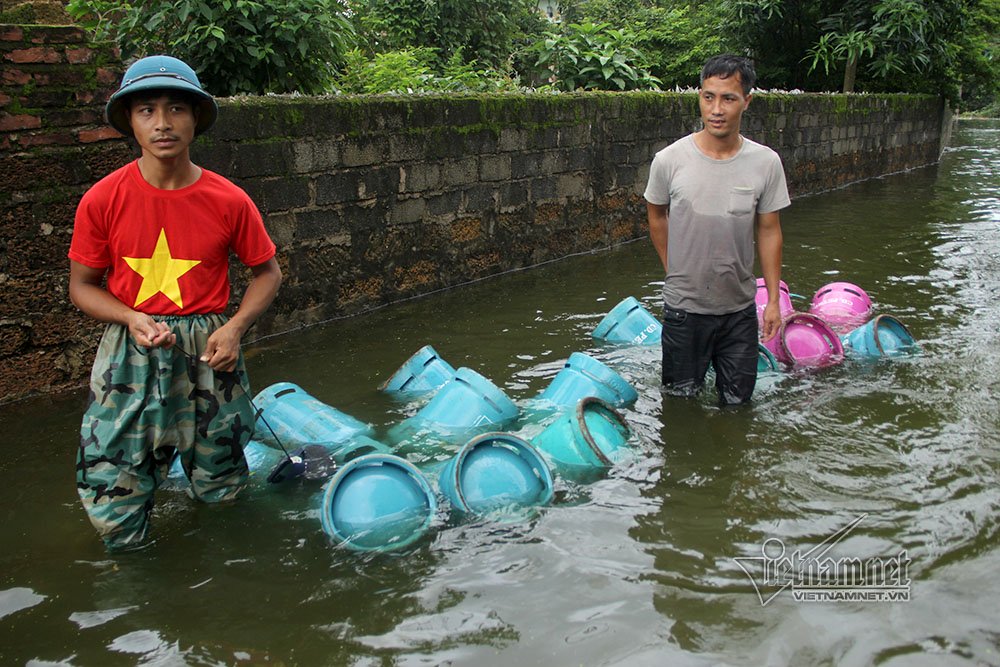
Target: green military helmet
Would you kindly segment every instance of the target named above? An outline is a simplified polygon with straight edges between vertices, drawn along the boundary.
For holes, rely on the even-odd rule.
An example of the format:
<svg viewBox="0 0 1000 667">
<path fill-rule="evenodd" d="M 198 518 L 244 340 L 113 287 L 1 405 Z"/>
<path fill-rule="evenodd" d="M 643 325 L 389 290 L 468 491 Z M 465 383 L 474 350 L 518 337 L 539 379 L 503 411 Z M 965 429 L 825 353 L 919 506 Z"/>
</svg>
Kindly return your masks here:
<svg viewBox="0 0 1000 667">
<path fill-rule="evenodd" d="M 198 100 L 197 106 L 198 110 L 195 134 L 198 135 L 208 130 L 214 123 L 218 115 L 218 107 L 214 99 L 202 86 L 194 70 L 184 62 L 174 57 L 163 55 L 144 57 L 131 65 L 124 74 L 120 87 L 111 97 L 107 103 L 105 113 L 108 123 L 125 136 L 133 135 L 128 119 L 128 97 L 136 93 L 147 90 L 174 90 L 186 92 Z"/>
</svg>

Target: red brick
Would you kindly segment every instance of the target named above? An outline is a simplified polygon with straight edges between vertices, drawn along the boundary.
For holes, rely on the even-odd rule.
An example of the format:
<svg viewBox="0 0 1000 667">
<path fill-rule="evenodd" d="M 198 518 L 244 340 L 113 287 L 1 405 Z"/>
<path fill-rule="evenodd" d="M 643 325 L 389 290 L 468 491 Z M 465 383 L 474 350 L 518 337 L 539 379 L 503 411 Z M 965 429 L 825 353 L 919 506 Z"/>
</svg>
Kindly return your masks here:
<svg viewBox="0 0 1000 667">
<path fill-rule="evenodd" d="M 67 61 L 71 64 L 82 64 L 92 62 L 94 55 L 94 51 L 89 48 L 81 48 L 77 49 L 67 49 L 65 53 Z"/>
<path fill-rule="evenodd" d="M 31 42 L 38 44 L 44 43 L 63 44 L 79 43 L 85 41 L 86 37 L 85 32 L 80 28 L 76 26 L 33 26 L 30 35 Z"/>
<path fill-rule="evenodd" d="M 41 127 L 41 121 L 38 117 L 25 114 L 16 115 L 0 114 L 0 131 L 12 131 L 30 129 Z"/>
<path fill-rule="evenodd" d="M 17 42 L 23 41 L 24 37 L 23 29 L 13 26 L 8 25 L 6 26 L 0 27 L 0 41 Z"/>
<path fill-rule="evenodd" d="M 78 135 L 78 140 L 82 143 L 91 143 L 113 139 L 121 139 L 123 136 L 111 127 L 107 127 L 95 130 L 81 130 Z"/>
<path fill-rule="evenodd" d="M 21 147 L 25 147 L 45 145 L 72 145 L 76 143 L 77 139 L 71 132 L 66 131 L 62 132 L 23 134 L 17 137 L 16 141 Z"/>
<path fill-rule="evenodd" d="M 98 68 L 96 74 L 97 81 L 100 83 L 109 84 L 118 84 L 121 79 L 121 74 L 119 71 L 106 68 Z"/>
<path fill-rule="evenodd" d="M 46 47 L 35 47 L 27 49 L 17 49 L 10 52 L 5 56 L 9 61 L 20 64 L 25 63 L 44 63 L 53 64 L 61 61 L 61 56 L 59 52 L 54 49 Z"/>
<path fill-rule="evenodd" d="M 4 84 L 24 85 L 30 82 L 33 78 L 31 74 L 14 68 L 3 68 L 2 79 Z"/>
<path fill-rule="evenodd" d="M 0 93 L 0 107 L 5 106 L 10 103 L 10 102 L 12 98 L 7 95 L 3 93 Z"/>
</svg>

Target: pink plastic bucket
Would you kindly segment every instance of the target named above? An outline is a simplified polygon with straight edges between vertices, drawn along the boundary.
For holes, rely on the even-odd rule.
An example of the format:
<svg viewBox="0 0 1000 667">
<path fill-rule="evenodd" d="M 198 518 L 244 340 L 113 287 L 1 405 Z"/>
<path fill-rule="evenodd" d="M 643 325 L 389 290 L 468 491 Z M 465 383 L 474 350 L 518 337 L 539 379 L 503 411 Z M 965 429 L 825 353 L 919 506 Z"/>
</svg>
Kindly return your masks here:
<svg viewBox="0 0 1000 667">
<path fill-rule="evenodd" d="M 763 312 L 767 304 L 768 296 L 764 278 L 758 278 L 756 281 L 757 288 L 755 297 L 756 311 L 759 326 L 762 326 Z M 794 310 L 792 303 L 788 286 L 782 279 L 779 283 L 779 310 L 781 318 L 783 319 L 792 314 Z"/>
<path fill-rule="evenodd" d="M 823 286 L 815 293 L 808 312 L 823 319 L 838 333 L 845 333 L 858 327 L 868 321 L 872 312 L 872 302 L 866 292 L 860 287 L 852 283 L 844 282 L 835 282 Z"/>
<path fill-rule="evenodd" d="M 783 321 L 779 335 L 780 341 L 777 357 L 780 361 L 799 366 L 824 366 L 837 363 L 843 359 L 844 352 L 841 340 L 829 325 L 820 318 L 812 314 L 804 313 L 795 313 Z"/>
</svg>

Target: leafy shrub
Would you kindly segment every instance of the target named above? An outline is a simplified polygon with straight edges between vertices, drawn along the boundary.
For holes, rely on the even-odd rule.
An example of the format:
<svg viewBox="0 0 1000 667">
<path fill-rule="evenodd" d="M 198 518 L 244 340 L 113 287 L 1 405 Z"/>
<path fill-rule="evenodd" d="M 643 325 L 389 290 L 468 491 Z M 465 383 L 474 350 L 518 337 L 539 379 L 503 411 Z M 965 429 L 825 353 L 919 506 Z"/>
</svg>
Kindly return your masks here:
<svg viewBox="0 0 1000 667">
<path fill-rule="evenodd" d="M 242 93 L 322 93 L 328 90 L 344 54 L 353 42 L 353 28 L 343 14 L 344 8 L 335 0 L 147 0 L 136 2 L 117 2 L 109 0 L 70 0 L 67 8 L 71 15 L 101 38 L 115 42 L 126 59 L 166 53 L 183 59 L 196 70 L 203 85 L 215 95 L 232 95 Z"/>
<path fill-rule="evenodd" d="M 433 49 L 423 48 L 412 48 L 378 53 L 368 59 L 358 48 L 347 53 L 345 66 L 335 85 L 340 92 L 360 94 L 452 92 L 479 91 L 477 92 L 518 90 L 517 80 L 503 70 L 486 70 L 478 68 L 476 61 L 466 63 L 460 51 L 456 51 L 440 70 L 435 70 L 439 58 Z"/>
<path fill-rule="evenodd" d="M 643 54 L 633 46 L 634 36 L 622 30 L 611 29 L 610 24 L 586 22 L 582 24 L 568 24 L 562 33 L 549 33 L 540 41 L 532 45 L 529 50 L 537 54 L 534 64 L 540 82 L 548 81 L 554 88 L 565 91 L 582 90 L 627 90 L 657 88 L 661 81 L 648 72 Z"/>
</svg>

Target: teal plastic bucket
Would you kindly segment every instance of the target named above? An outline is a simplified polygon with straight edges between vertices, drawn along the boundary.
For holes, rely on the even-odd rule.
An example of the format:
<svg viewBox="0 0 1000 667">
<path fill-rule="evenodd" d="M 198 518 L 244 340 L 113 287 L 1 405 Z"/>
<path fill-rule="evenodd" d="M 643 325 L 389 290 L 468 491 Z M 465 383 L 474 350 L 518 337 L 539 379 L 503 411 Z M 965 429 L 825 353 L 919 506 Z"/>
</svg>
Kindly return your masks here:
<svg viewBox="0 0 1000 667">
<path fill-rule="evenodd" d="M 843 337 L 844 345 L 856 353 L 870 357 L 891 356 L 905 353 L 913 350 L 915 346 L 915 340 L 905 325 L 898 319 L 890 315 L 878 315 L 870 321 L 848 333 Z"/>
<path fill-rule="evenodd" d="M 534 438 L 531 443 L 550 460 L 559 471 L 572 477 L 591 471 L 603 471 L 624 458 L 628 453 L 627 441 L 631 432 L 623 417 L 608 403 L 596 397 L 586 397 L 579 401 L 574 409 L 563 414 Z"/>
<path fill-rule="evenodd" d="M 255 426 L 254 438 L 274 447 L 297 448 L 314 444 L 328 445 L 345 444 L 360 436 L 370 436 L 374 433 L 371 426 L 316 399 L 297 385 L 289 382 L 280 382 L 265 388 L 254 399 L 254 403 L 260 414 Z"/>
<path fill-rule="evenodd" d="M 430 527 L 437 509 L 434 493 L 423 474 L 414 466 L 402 458 L 383 454 L 372 454 L 351 460 L 330 479 L 323 492 L 321 507 L 321 521 L 324 532 L 339 544 L 356 551 L 377 552 L 391 551 L 407 547 L 422 537 Z"/>
<path fill-rule="evenodd" d="M 758 343 L 758 357 L 757 370 L 758 374 L 764 373 L 779 372 L 780 368 L 779 363 L 771 350 L 762 343 Z"/>
<path fill-rule="evenodd" d="M 457 369 L 454 377 L 441 387 L 431 400 L 413 416 L 403 421 L 406 425 L 402 430 L 416 430 L 426 425 L 437 426 L 453 433 L 467 432 L 473 429 L 491 429 L 515 419 L 519 413 L 518 407 L 494 384 L 478 373 L 466 367 Z"/>
<path fill-rule="evenodd" d="M 562 369 L 553 379 L 547 388 L 538 396 L 539 400 L 566 407 L 573 407 L 584 397 L 597 397 L 614 406 L 624 406 L 635 402 L 638 397 L 636 390 L 623 378 L 609 367 L 591 356 L 578 352 L 573 352 Z"/>
<path fill-rule="evenodd" d="M 646 308 L 635 298 L 630 295 L 617 304 L 601 321 L 592 333 L 593 338 L 613 343 L 640 345 L 655 345 L 661 343 L 662 324 L 646 310 Z"/>
<path fill-rule="evenodd" d="M 442 358 L 431 345 L 425 345 L 408 359 L 393 375 L 380 386 L 379 390 L 387 393 L 410 397 L 419 396 L 438 389 L 455 376 L 456 372 L 454 368 Z"/>
<path fill-rule="evenodd" d="M 457 511 L 464 513 L 483 514 L 510 508 L 535 506 L 548 504 L 553 496 L 553 479 L 545 461 L 533 446 L 519 437 L 504 433 L 486 433 L 473 438 L 444 466 L 439 475 L 439 488 Z"/>
</svg>

